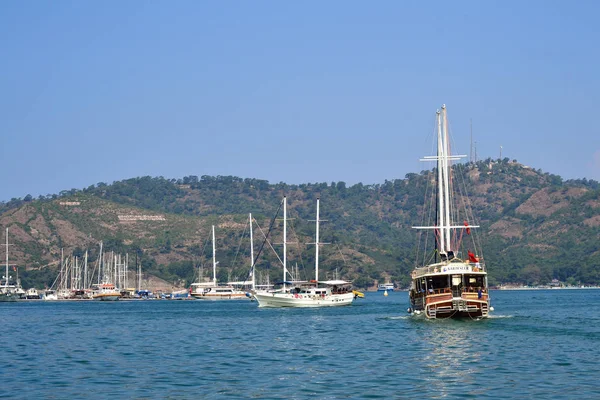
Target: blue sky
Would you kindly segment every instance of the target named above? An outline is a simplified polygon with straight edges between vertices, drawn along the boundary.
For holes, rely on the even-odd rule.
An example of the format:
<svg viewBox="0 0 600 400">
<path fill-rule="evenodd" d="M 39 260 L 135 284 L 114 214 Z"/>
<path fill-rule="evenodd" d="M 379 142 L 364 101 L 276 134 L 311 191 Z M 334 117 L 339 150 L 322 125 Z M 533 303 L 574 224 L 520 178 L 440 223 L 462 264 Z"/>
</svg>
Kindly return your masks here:
<svg viewBox="0 0 600 400">
<path fill-rule="evenodd" d="M 473 120 L 473 132 L 479 158 L 498 157 L 502 145 L 503 156 L 566 178 L 600 179 L 600 135 L 595 108 L 599 105 L 598 46 L 600 35 L 595 23 L 600 10 L 600 3 L 580 1 L 463 1 L 459 2 L 357 1 L 72 1 L 0 1 L 0 129 L 1 135 L 0 156 L 5 167 L 0 200 L 42 194 L 145 175 L 177 178 L 189 175 L 229 175 L 295 183 L 322 182 L 379 183 L 427 168 L 417 158 L 430 153 L 435 111 L 442 103 L 447 105 L 456 151 L 468 155 L 470 145 L 469 120 Z"/>
</svg>

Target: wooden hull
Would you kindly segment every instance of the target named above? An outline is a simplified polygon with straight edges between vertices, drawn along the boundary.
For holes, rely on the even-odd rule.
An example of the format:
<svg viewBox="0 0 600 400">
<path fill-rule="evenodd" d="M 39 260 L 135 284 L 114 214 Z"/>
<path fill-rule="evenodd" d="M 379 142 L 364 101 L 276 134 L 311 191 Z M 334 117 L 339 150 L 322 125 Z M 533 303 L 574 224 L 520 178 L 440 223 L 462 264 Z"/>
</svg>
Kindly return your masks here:
<svg viewBox="0 0 600 400">
<path fill-rule="evenodd" d="M 93 296 L 94 301 L 95 300 L 102 301 L 116 301 L 121 297 L 120 293 L 116 294 L 102 293 L 101 294 L 97 294 Z"/>
<path fill-rule="evenodd" d="M 413 311 L 423 312 L 427 318 L 431 319 L 448 318 L 487 318 L 488 316 L 490 307 L 488 294 L 484 294 L 480 299 L 477 294 L 465 293 L 460 297 L 452 297 L 452 294 L 435 294 L 423 296 L 416 296 L 411 299 L 411 306 Z"/>
</svg>

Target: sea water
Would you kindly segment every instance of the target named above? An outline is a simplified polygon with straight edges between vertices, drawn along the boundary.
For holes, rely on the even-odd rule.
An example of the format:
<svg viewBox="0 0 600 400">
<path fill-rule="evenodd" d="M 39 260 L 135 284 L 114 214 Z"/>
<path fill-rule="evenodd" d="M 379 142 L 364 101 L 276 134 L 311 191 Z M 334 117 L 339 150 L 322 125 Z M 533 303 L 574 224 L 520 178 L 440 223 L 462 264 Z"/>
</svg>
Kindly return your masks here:
<svg viewBox="0 0 600 400">
<path fill-rule="evenodd" d="M 406 292 L 395 292 L 386 297 L 382 292 L 370 293 L 346 307 L 315 309 L 259 309 L 254 301 L 209 301 L 26 302 L 0 303 L 1 331 L 0 397 L 56 399 L 89 398 L 209 399 L 228 398 L 291 399 L 402 398 L 536 398 L 570 399 L 600 398 L 600 290 L 534 290 L 530 291 L 492 291 L 492 306 L 496 309 L 487 320 L 428 320 L 407 314 L 408 300 Z"/>
</svg>

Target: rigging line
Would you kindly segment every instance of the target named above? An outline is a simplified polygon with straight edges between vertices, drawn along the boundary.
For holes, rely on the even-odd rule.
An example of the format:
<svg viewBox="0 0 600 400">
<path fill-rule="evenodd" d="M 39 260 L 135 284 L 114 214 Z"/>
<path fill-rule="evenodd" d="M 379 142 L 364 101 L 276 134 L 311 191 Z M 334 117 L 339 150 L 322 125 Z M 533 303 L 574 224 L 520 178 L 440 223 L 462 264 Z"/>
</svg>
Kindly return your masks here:
<svg viewBox="0 0 600 400">
<path fill-rule="evenodd" d="M 420 252 L 420 248 L 422 241 L 424 246 L 424 251 L 422 259 L 425 260 L 426 256 L 427 239 L 428 235 L 426 233 L 425 237 L 423 230 L 419 230 L 417 236 L 417 247 L 415 255 L 415 267 L 419 267 Z M 429 210 L 430 212 L 430 207 L 427 207 L 427 202 L 429 186 L 429 181 L 426 177 L 425 191 L 424 189 L 423 211 L 421 214 L 421 226 L 425 226 L 426 215 L 427 215 L 426 211 Z"/>
<path fill-rule="evenodd" d="M 290 223 L 289 227 L 296 239 L 296 241 L 290 243 L 296 244 L 298 249 L 301 268 L 302 268 L 302 274 L 305 280 L 306 280 L 306 268 L 304 264 L 303 259 L 302 247 L 300 244 L 299 237 L 296 231 L 293 226 L 293 222 L 294 220 L 292 218 L 292 223 Z"/>
<path fill-rule="evenodd" d="M 343 264 L 341 269 L 340 267 L 340 271 L 344 271 L 343 270 L 346 266 L 346 262 L 340 247 L 338 243 L 335 243 L 336 246 L 341 257 L 343 261 Z"/>
<path fill-rule="evenodd" d="M 265 236 L 264 233 L 260 227 L 259 225 L 260 232 L 264 235 L 264 239 L 258 251 L 252 264 L 255 265 L 263 249 L 266 242 L 268 242 L 268 237 L 272 230 L 277 217 L 283 205 L 283 199 L 280 203 L 278 208 L 270 223 L 269 229 L 266 235 Z M 253 271 L 250 269 L 244 282 L 246 282 L 250 276 L 250 273 Z M 276 252 L 275 253 L 279 260 L 279 258 Z M 269 245 L 272 247 L 269 241 Z"/>
<path fill-rule="evenodd" d="M 467 195 L 467 190 L 465 166 L 461 164 L 461 172 L 458 177 L 462 179 L 462 186 L 459 186 L 461 193 L 461 198 L 465 212 L 468 221 L 475 221 L 472 206 L 470 199 Z M 476 252 L 478 251 L 480 256 L 483 257 L 483 248 L 481 245 L 481 237 L 475 229 L 472 233 L 471 242 Z"/>
<path fill-rule="evenodd" d="M 200 263 L 198 273 L 198 282 L 200 282 L 200 279 L 204 277 L 202 276 L 201 278 L 200 273 L 200 268 L 204 269 L 204 263 L 205 251 L 209 241 L 209 235 L 206 239 L 203 246 L 202 251 L 200 255 Z"/>
<path fill-rule="evenodd" d="M 283 263 L 277 252 L 273 247 L 270 241 L 267 241 L 267 242 L 269 246 L 272 250 L 276 257 L 279 261 L 282 265 Z M 258 223 L 256 223 L 257 226 L 265 239 L 267 238 L 267 235 L 265 235 L 262 229 Z"/>
<path fill-rule="evenodd" d="M 235 266 L 237 262 L 237 258 L 240 252 L 241 247 L 243 239 L 245 238 L 248 227 L 248 223 L 244 225 L 244 230 L 240 239 L 238 246 L 238 248 L 234 257 L 233 261 L 231 265 L 233 267 Z"/>
<path fill-rule="evenodd" d="M 88 283 L 91 285 L 91 282 L 95 279 L 93 279 L 96 272 L 96 268 L 98 267 L 99 259 L 98 257 L 96 261 L 94 264 L 94 268 L 89 276 L 89 278 L 90 278 Z"/>
</svg>

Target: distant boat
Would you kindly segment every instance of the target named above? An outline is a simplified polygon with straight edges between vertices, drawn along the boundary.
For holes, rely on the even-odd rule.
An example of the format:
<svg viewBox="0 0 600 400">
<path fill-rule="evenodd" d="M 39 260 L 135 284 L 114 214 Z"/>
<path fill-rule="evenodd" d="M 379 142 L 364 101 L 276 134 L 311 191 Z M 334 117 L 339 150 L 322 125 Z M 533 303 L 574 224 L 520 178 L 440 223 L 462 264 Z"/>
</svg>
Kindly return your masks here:
<svg viewBox="0 0 600 400">
<path fill-rule="evenodd" d="M 101 284 L 92 286 L 92 299 L 102 301 L 114 301 L 118 300 L 121 296 L 121 291 L 117 290 L 114 284 L 110 283 L 103 283 Z"/>
<path fill-rule="evenodd" d="M 213 282 L 200 282 L 192 283 L 189 291 L 191 296 L 197 299 L 208 300 L 239 300 L 248 298 L 245 292 L 237 289 L 230 285 L 218 285 L 216 275 L 216 265 L 219 263 L 216 261 L 215 244 L 215 235 L 214 224 L 212 227 L 212 246 L 213 254 L 212 252 L 213 264 Z"/>
<path fill-rule="evenodd" d="M 37 289 L 33 288 L 29 288 L 25 293 L 25 298 L 29 300 L 34 299 L 40 299 L 41 297 L 41 296 Z"/>
<path fill-rule="evenodd" d="M 317 199 L 316 230 L 316 239 L 314 244 L 316 249 L 315 266 L 315 280 L 308 282 L 293 282 L 287 281 L 286 251 L 287 231 L 286 227 L 287 221 L 287 201 L 285 196 L 283 202 L 284 215 L 283 260 L 283 280 L 281 289 L 269 292 L 254 291 L 253 295 L 259 303 L 259 307 L 325 307 L 350 305 L 357 296 L 363 297 L 363 294 L 352 290 L 351 286 L 351 282 L 341 280 L 319 281 L 319 235 L 319 199 Z"/>
<path fill-rule="evenodd" d="M 46 290 L 43 295 L 43 300 L 50 301 L 54 301 L 58 300 L 58 296 L 56 292 L 56 290 L 48 289 L 50 290 Z"/>
<path fill-rule="evenodd" d="M 17 281 L 10 281 L 11 278 L 9 274 L 9 261 L 8 251 L 9 247 L 8 238 L 8 228 L 6 228 L 6 253 L 6 263 L 5 274 L 0 282 L 0 302 L 10 302 L 17 301 L 20 297 L 19 291 L 20 287 Z"/>
<path fill-rule="evenodd" d="M 455 177 L 451 177 L 453 171 L 449 162 L 466 156 L 451 156 L 446 107 L 442 105 L 442 110 L 436 113 L 437 139 L 437 156 L 426 156 L 422 161 L 437 161 L 435 186 L 430 190 L 431 198 L 425 201 L 436 210 L 427 215 L 435 216 L 428 226 L 418 226 L 413 228 L 427 230 L 434 234 L 434 238 L 424 243 L 434 245 L 411 273 L 411 286 L 409 294 L 411 312 L 424 313 L 427 318 L 487 318 L 490 310 L 490 298 L 488 292 L 487 271 L 479 252 L 472 253 L 470 249 L 476 250 L 478 243 L 471 234 L 471 230 L 478 227 L 467 222 L 473 218 L 466 199 L 466 185 Z M 454 203 L 454 191 L 462 192 L 462 201 Z"/>
<path fill-rule="evenodd" d="M 384 283 L 378 285 L 378 291 L 394 291 L 394 284 L 392 283 Z"/>
</svg>

